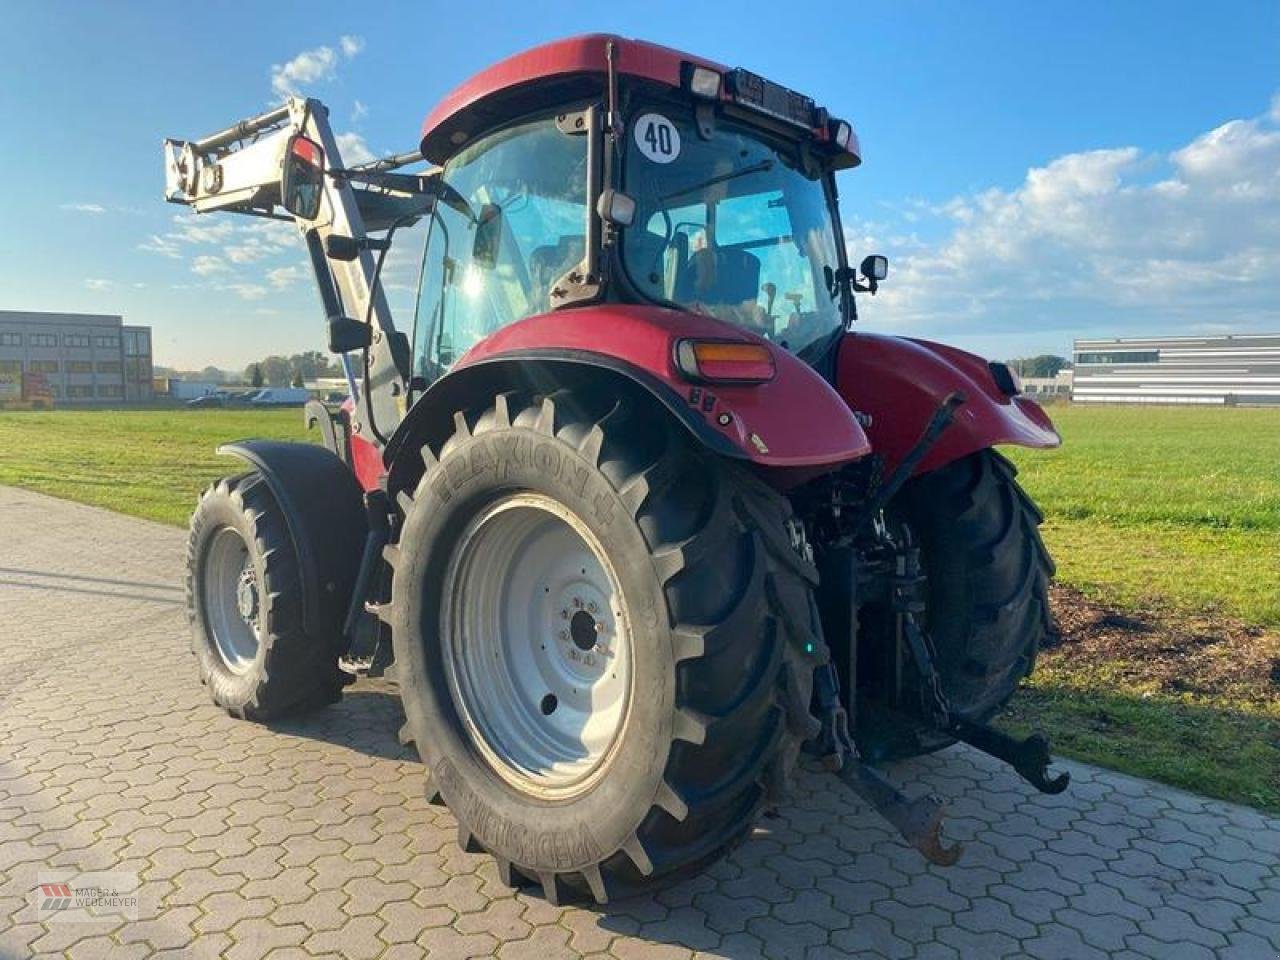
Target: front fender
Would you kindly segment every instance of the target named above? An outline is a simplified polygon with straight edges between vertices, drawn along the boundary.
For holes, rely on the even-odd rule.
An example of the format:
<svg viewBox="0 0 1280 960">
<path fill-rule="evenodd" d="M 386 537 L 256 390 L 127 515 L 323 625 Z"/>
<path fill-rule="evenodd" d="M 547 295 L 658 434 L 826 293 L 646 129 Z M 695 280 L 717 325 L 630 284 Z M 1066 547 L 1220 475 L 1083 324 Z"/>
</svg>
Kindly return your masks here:
<svg viewBox="0 0 1280 960">
<path fill-rule="evenodd" d="M 367 531 L 362 492 L 350 468 L 331 451 L 314 444 L 261 440 L 246 440 L 221 445 L 217 452 L 242 457 L 260 472 L 280 508 L 297 555 L 303 605 L 303 624 L 308 637 L 339 651 L 343 645 L 342 633 Z"/>
<path fill-rule="evenodd" d="M 995 383 L 985 359 L 939 343 L 878 334 L 854 333 L 846 335 L 838 350 L 836 383 L 841 396 L 859 414 L 876 453 L 884 458 L 886 472 L 892 470 L 915 444 L 935 410 L 948 394 L 960 390 L 966 397 L 952 425 L 916 468 L 915 474 L 927 472 L 982 449 L 1002 443 L 1041 448 L 1057 447 L 1061 441 L 1049 417 L 1039 405 L 1023 396 L 1007 397 Z"/>
<path fill-rule="evenodd" d="M 679 419 L 701 443 L 720 454 L 768 468 L 818 470 L 835 467 L 871 452 L 867 437 L 840 396 L 814 370 L 784 350 L 770 344 L 778 374 L 772 381 L 758 385 L 696 385 L 685 380 L 674 363 L 674 343 L 681 338 L 735 339 L 768 344 L 763 339 L 709 317 L 656 307 L 625 305 L 598 305 L 533 316 L 509 325 L 476 344 L 414 404 L 442 409 L 435 413 L 424 411 L 410 418 L 447 416 L 451 422 L 453 410 L 477 401 L 461 385 L 477 375 L 478 368 L 497 363 L 528 363 L 531 375 L 536 364 L 541 371 L 540 393 L 556 389 L 556 364 L 577 364 L 610 370 L 639 384 Z M 386 463 L 392 463 L 411 426 L 403 423 L 386 451 Z"/>
</svg>

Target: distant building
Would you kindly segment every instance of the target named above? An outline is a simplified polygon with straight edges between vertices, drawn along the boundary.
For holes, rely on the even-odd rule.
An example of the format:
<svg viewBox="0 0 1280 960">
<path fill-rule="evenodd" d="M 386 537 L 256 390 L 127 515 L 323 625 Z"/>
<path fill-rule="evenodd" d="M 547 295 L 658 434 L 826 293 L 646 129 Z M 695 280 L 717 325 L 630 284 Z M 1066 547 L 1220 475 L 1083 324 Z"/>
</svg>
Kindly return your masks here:
<svg viewBox="0 0 1280 960">
<path fill-rule="evenodd" d="M 1073 377 L 1073 369 L 1062 369 L 1053 377 L 1021 377 L 1023 392 L 1034 399 L 1039 398 L 1060 397 L 1064 399 L 1069 399 L 1072 391 Z"/>
<path fill-rule="evenodd" d="M 1077 402 L 1241 405 L 1280 405 L 1280 334 L 1266 335 L 1231 335 L 1216 337 L 1185 337 L 1075 340 L 1072 398 Z"/>
<path fill-rule="evenodd" d="M 38 376 L 59 405 L 145 402 L 152 399 L 152 364 L 150 327 L 125 325 L 120 316 L 87 314 L 0 311 L 0 376 L 22 375 L 29 382 Z"/>
</svg>

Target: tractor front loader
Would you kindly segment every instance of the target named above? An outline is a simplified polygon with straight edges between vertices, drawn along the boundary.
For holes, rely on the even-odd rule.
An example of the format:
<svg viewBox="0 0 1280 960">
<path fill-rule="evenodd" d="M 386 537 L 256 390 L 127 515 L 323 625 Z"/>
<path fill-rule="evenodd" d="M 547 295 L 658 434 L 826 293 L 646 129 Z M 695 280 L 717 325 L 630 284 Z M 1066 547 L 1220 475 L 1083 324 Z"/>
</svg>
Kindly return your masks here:
<svg viewBox="0 0 1280 960">
<path fill-rule="evenodd" d="M 1054 631 L 1046 595 L 1052 565 L 1037 532 L 1040 516 L 995 445 L 1057 446 L 1056 431 L 1006 367 L 936 343 L 855 332 L 856 301 L 887 278 L 883 256 L 847 264 L 835 175 L 862 162 L 852 127 L 802 95 L 756 75 L 641 41 L 594 34 L 546 45 L 493 66 L 454 91 L 426 118 L 416 150 L 345 168 L 322 103 L 301 99 L 200 141 L 166 141 L 167 199 L 195 208 L 287 219 L 298 225 L 316 278 L 332 351 L 340 355 L 352 394 L 339 410 L 307 405 L 324 445 L 245 441 L 224 447 L 249 467 L 206 491 L 191 521 L 188 583 L 194 654 L 215 702 L 243 718 L 261 721 L 334 701 L 357 661 L 395 677 L 407 719 L 402 734 L 425 762 L 427 796 L 454 811 L 463 848 L 490 852 L 509 885 L 538 884 L 547 898 L 619 899 L 694 873 L 743 840 L 760 810 L 780 800 L 802 755 L 833 770 L 931 860 L 951 862 L 936 801 L 906 799 L 874 766 L 962 741 L 1002 758 L 1042 790 L 1057 791 L 1044 738 L 1016 741 L 988 727 Z M 413 327 L 396 328 L 380 287 L 381 262 L 398 229 L 422 220 L 428 231 Z"/>
</svg>

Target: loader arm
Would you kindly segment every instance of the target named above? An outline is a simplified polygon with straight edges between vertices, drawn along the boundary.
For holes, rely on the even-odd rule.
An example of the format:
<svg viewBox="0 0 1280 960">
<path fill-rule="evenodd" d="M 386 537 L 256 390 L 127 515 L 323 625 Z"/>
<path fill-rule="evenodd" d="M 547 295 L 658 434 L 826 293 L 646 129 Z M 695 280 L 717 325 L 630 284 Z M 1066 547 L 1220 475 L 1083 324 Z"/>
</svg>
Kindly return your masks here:
<svg viewBox="0 0 1280 960">
<path fill-rule="evenodd" d="M 425 174 L 393 173 L 396 168 L 421 160 L 420 152 L 403 154 L 348 169 L 343 167 L 338 143 L 328 120 L 328 110 L 319 100 L 291 97 L 284 105 L 196 141 L 165 139 L 166 200 L 191 207 L 198 213 L 223 212 L 294 221 L 305 241 L 327 321 L 341 316 L 369 325 L 367 354 L 342 353 L 342 363 L 355 404 L 352 414 L 352 432 L 381 446 L 382 438 L 389 437 L 401 419 L 410 373 L 408 338 L 398 332 L 376 272 L 376 251 L 384 242 L 369 240 L 368 234 L 412 222 L 432 209 L 440 181 L 433 171 Z M 301 134 L 323 149 L 322 197 L 316 218 L 308 220 L 284 210 L 281 176 L 293 136 Z M 331 237 L 351 239 L 345 256 L 326 255 Z"/>
</svg>

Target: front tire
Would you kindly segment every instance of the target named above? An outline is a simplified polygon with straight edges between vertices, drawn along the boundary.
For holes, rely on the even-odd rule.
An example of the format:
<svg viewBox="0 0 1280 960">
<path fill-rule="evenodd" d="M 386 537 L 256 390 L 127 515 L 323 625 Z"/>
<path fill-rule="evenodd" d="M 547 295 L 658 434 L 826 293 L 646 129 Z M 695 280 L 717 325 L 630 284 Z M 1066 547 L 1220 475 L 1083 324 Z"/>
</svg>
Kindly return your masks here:
<svg viewBox="0 0 1280 960">
<path fill-rule="evenodd" d="M 781 792 L 801 741 L 817 732 L 807 710 L 813 665 L 825 655 L 809 595 L 817 574 L 792 549 L 786 530 L 787 503 L 748 474 L 695 448 L 663 415 L 615 398 L 562 390 L 538 401 L 503 394 L 486 410 L 457 415 L 455 432 L 438 453 L 423 449 L 426 470 L 413 495 L 400 500 L 406 515 L 399 544 L 388 551 L 394 574 L 389 619 L 407 722 L 403 739 L 414 741 L 428 770 L 427 797 L 446 801 L 458 820 L 460 845 L 493 854 L 505 883 L 537 882 L 551 901 L 590 894 L 598 903 L 629 896 L 684 877 L 724 854 L 745 836 L 761 806 Z M 590 651 L 588 627 L 614 644 L 603 677 L 573 655 Z"/>
<path fill-rule="evenodd" d="M 239 718 L 263 722 L 314 709 L 339 699 L 346 675 L 340 669 L 335 655 L 303 632 L 301 589 L 294 547 L 278 504 L 260 473 L 252 472 L 220 480 L 203 494 L 191 519 L 188 543 L 187 606 L 192 633 L 191 647 L 200 675 L 214 702 Z"/>
</svg>

